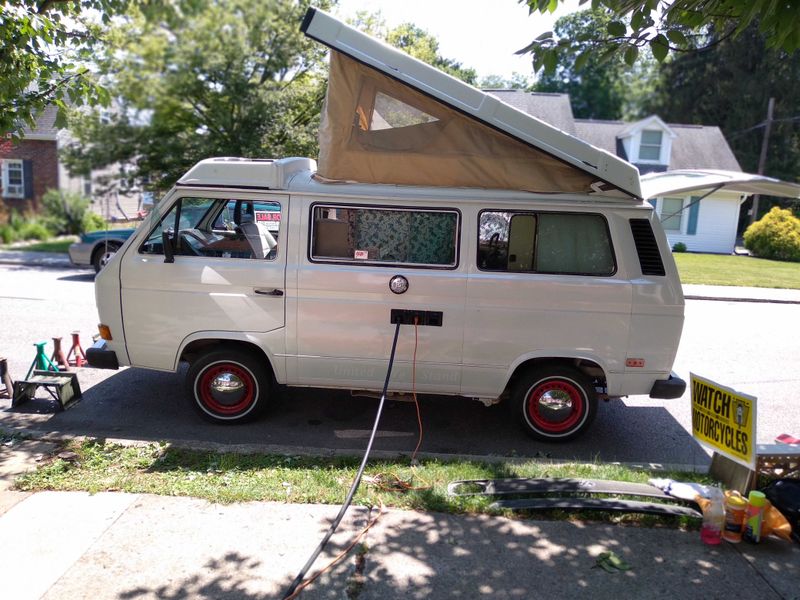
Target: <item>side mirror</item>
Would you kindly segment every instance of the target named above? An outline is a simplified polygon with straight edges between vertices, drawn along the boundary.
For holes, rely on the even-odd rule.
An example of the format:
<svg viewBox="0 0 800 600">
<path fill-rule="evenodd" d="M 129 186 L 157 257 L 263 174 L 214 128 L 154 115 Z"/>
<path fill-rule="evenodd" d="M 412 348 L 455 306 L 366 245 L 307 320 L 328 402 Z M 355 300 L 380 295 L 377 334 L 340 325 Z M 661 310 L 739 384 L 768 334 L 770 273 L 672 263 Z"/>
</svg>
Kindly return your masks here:
<svg viewBox="0 0 800 600">
<path fill-rule="evenodd" d="M 164 263 L 174 263 L 174 252 L 171 235 L 171 230 L 167 229 L 162 230 L 162 245 L 164 253 Z"/>
</svg>

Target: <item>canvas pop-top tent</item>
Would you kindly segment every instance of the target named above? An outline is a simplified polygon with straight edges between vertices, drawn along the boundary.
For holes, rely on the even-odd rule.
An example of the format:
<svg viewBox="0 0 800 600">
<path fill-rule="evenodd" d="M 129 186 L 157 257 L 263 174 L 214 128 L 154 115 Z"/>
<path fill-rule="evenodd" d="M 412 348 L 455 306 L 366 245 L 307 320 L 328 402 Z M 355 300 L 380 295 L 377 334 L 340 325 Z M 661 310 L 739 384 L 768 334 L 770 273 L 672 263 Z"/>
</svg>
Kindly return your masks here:
<svg viewBox="0 0 800 600">
<path fill-rule="evenodd" d="M 357 30 L 315 8 L 309 8 L 301 26 L 306 35 L 331 48 L 331 69 L 320 131 L 320 152 L 317 176 L 327 180 L 385 184 L 506 189 L 545 193 L 577 193 L 636 202 L 676 192 L 726 189 L 746 195 L 755 193 L 800 198 L 800 185 L 783 182 L 765 176 L 729 171 L 687 170 L 652 174 L 640 179 L 637 168 L 625 160 L 574 137 Z"/>
<path fill-rule="evenodd" d="M 310 8 L 301 27 L 306 34 L 331 48 L 330 77 L 320 133 L 319 176 L 327 179 L 390 184 L 508 189 L 549 193 L 570 192 L 641 198 L 637 168 L 605 151 L 598 149 L 506 104 L 410 56 L 352 28 L 320 10 Z"/>
</svg>

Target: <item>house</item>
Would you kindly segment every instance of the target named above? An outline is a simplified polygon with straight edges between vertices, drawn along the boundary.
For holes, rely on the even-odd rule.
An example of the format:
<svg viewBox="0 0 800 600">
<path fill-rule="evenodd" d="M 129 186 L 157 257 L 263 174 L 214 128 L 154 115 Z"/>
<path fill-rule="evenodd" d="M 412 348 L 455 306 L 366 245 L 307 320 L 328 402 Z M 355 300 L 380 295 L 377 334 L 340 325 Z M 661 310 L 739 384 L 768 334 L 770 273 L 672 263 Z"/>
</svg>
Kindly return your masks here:
<svg viewBox="0 0 800 600">
<path fill-rule="evenodd" d="M 50 105 L 39 115 L 34 128 L 24 128 L 21 141 L 14 143 L 9 140 L 0 141 L 0 214 L 16 211 L 21 214 L 40 211 L 42 198 L 48 190 L 53 189 L 79 194 L 90 199 L 93 211 L 111 220 L 134 220 L 142 208 L 142 193 L 125 193 L 116 191 L 101 193 L 103 186 L 98 184 L 113 175 L 114 166 L 94 172 L 89 176 L 72 176 L 59 157 L 59 150 L 71 141 L 69 131 L 55 127 L 57 109 Z"/>
<path fill-rule="evenodd" d="M 0 144 L 0 169 L 2 173 L 2 179 L 0 183 L 0 197 L 5 213 L 14 210 L 21 213 L 39 210 L 42 197 L 48 189 L 57 189 L 59 185 L 58 131 L 55 126 L 56 112 L 55 107 L 48 107 L 38 118 L 36 127 L 32 129 L 28 128 L 24 130 L 23 139 L 17 143 L 6 140 Z"/>
<path fill-rule="evenodd" d="M 595 146 L 627 160 L 636 166 L 642 174 L 681 169 L 715 169 L 731 171 L 742 171 L 719 127 L 714 126 L 686 125 L 666 123 L 655 114 L 635 122 L 575 119 L 572 113 L 569 96 L 565 94 L 531 93 L 518 90 L 487 90 L 501 100 Z M 733 253 L 741 204 L 746 198 L 739 193 L 719 191 L 699 199 L 698 194 L 661 198 L 652 201 L 671 245 L 683 242 L 689 251 L 726 254 Z"/>
</svg>

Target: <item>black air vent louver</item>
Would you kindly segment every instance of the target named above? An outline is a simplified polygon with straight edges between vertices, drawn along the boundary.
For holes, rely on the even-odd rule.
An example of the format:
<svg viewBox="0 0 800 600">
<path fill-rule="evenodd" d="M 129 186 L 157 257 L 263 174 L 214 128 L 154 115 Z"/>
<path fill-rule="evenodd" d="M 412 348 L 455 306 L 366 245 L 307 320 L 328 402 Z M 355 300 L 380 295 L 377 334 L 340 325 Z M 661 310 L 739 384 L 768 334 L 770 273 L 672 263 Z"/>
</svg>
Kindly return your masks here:
<svg viewBox="0 0 800 600">
<path fill-rule="evenodd" d="M 665 271 L 658 246 L 650 222 L 646 219 L 630 219 L 630 225 L 643 275 L 664 276 Z"/>
</svg>

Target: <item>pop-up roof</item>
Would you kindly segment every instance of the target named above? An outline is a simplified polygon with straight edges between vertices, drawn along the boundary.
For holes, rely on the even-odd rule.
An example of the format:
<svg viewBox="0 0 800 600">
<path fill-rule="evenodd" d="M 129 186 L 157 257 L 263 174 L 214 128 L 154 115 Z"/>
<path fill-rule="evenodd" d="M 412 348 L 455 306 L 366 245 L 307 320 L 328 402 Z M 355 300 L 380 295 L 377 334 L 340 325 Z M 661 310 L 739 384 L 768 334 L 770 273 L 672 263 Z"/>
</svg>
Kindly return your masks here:
<svg viewBox="0 0 800 600">
<path fill-rule="evenodd" d="M 321 128 L 318 175 L 328 179 L 376 183 L 505 189 L 545 192 L 593 193 L 608 196 L 641 198 L 638 170 L 633 165 L 603 150 L 594 147 L 357 30 L 319 10 L 311 8 L 303 21 L 302 30 L 310 37 L 332 48 L 330 75 Z"/>
</svg>

